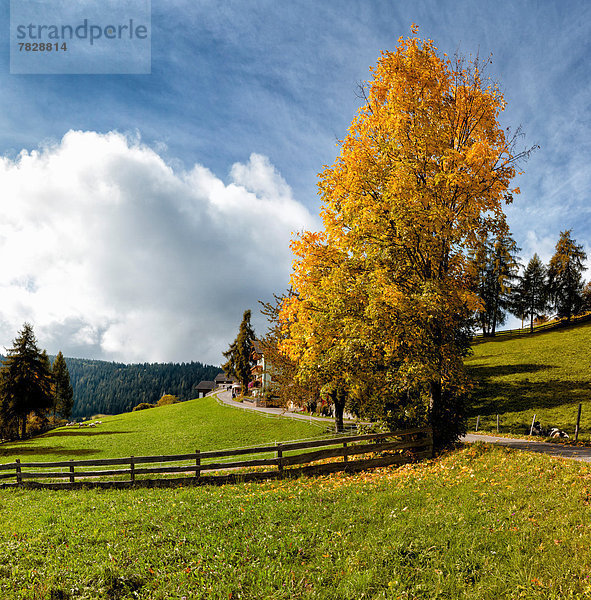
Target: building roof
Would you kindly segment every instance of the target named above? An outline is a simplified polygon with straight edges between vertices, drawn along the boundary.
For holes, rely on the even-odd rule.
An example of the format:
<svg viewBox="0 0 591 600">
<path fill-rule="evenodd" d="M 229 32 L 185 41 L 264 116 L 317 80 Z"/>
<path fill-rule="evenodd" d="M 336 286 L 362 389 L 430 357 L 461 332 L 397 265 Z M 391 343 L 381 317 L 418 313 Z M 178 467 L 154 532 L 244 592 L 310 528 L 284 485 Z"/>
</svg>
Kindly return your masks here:
<svg viewBox="0 0 591 600">
<path fill-rule="evenodd" d="M 220 373 L 216 375 L 215 380 L 216 383 L 231 383 L 237 380 L 234 376 L 228 376 L 224 373 Z"/>
<path fill-rule="evenodd" d="M 204 380 L 198 383 L 195 389 L 198 390 L 210 390 L 214 389 L 215 385 L 215 381 L 210 381 Z"/>
</svg>

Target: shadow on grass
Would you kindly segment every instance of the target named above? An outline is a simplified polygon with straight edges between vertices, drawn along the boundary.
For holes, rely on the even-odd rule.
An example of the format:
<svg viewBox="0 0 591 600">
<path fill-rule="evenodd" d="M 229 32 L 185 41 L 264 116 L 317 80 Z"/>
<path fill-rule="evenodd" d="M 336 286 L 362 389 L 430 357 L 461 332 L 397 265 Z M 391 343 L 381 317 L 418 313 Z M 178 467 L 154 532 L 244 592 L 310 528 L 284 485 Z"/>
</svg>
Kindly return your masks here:
<svg viewBox="0 0 591 600">
<path fill-rule="evenodd" d="M 501 376 L 522 375 L 551 369 L 556 367 L 545 365 L 524 364 L 526 365 L 506 365 L 494 367 L 472 367 L 468 370 L 469 374 L 477 384 L 472 394 L 469 411 L 470 415 L 493 415 L 498 413 L 515 412 L 545 408 L 553 408 L 589 401 L 591 389 L 589 380 L 573 381 L 565 381 L 557 379 L 549 379 L 542 381 L 530 381 L 526 378 L 520 377 L 516 380 L 500 381 L 491 381 L 492 378 Z"/>
<path fill-rule="evenodd" d="M 131 431 L 98 431 L 94 429 L 81 429 L 83 428 L 69 431 L 61 431 L 49 432 L 41 436 L 45 439 L 53 437 L 63 437 L 86 436 L 111 435 L 126 434 L 135 433 Z"/>
<path fill-rule="evenodd" d="M 47 447 L 16 445 L 18 446 L 4 446 L 0 448 L 0 457 L 15 457 L 39 455 L 53 455 L 71 458 L 87 456 L 104 452 L 100 449 L 65 449 L 57 448 L 54 446 L 47 446 Z"/>
<path fill-rule="evenodd" d="M 487 383 L 487 380 L 493 377 L 509 376 L 526 373 L 536 373 L 542 371 L 558 368 L 553 365 L 545 365 L 535 364 L 530 364 L 505 365 L 491 366 L 472 366 L 468 367 L 468 372 L 471 377 L 478 382 Z"/>
</svg>

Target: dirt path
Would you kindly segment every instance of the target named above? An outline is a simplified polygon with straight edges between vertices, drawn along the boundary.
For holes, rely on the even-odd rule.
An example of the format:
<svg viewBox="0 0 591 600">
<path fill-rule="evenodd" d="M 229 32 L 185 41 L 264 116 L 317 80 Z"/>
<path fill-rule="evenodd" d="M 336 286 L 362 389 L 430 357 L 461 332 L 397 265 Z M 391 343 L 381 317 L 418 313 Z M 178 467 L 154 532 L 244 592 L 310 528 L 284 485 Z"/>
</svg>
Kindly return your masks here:
<svg viewBox="0 0 591 600">
<path fill-rule="evenodd" d="M 467 434 L 462 440 L 466 442 L 485 442 L 517 449 L 547 454 L 557 457 L 565 458 L 587 462 L 591 462 L 591 448 L 578 447 L 561 444 L 521 439 L 509 438 L 477 434 Z"/>
</svg>

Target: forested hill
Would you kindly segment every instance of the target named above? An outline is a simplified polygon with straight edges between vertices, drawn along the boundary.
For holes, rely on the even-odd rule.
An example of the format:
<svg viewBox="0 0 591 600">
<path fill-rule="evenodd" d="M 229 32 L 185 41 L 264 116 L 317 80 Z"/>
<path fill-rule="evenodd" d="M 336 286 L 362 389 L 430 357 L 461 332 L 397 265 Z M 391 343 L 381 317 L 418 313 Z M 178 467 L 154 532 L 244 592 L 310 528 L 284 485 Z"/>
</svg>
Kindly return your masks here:
<svg viewBox="0 0 591 600">
<path fill-rule="evenodd" d="M 97 414 L 117 414 L 131 411 L 133 407 L 142 402 L 156 403 L 163 394 L 177 395 L 181 401 L 196 398 L 195 386 L 202 380 L 213 380 L 221 368 L 196 362 L 177 364 L 126 364 L 87 359 L 65 358 L 74 392 L 74 400 L 73 417 L 85 417 Z"/>
</svg>

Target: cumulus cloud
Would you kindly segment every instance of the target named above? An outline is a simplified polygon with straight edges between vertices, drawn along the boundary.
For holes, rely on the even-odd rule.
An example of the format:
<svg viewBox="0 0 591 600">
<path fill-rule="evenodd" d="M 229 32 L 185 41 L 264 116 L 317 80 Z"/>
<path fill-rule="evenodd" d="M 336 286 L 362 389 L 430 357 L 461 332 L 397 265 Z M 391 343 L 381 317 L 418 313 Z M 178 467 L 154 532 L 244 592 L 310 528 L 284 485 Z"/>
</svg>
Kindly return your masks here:
<svg viewBox="0 0 591 600">
<path fill-rule="evenodd" d="M 252 153 L 247 163 L 232 165 L 227 183 L 198 163 L 187 171 L 172 168 L 156 151 L 123 134 L 69 131 L 60 142 L 13 158 L 0 158 L 0 188 L 4 192 L 0 209 L 0 251 L 3 259 L 0 274 L 0 343 L 8 347 L 25 320 L 33 323 L 40 345 L 51 353 L 61 349 L 65 355 L 130 361 L 178 361 L 201 360 L 219 365 L 221 353 L 234 338 L 244 309 L 249 308 L 258 313 L 257 299 L 268 299 L 287 285 L 292 258 L 288 245 L 292 231 L 318 226 L 310 213 L 292 197 L 291 189 L 266 157 Z M 263 321 L 254 322 L 263 330 Z"/>
</svg>

